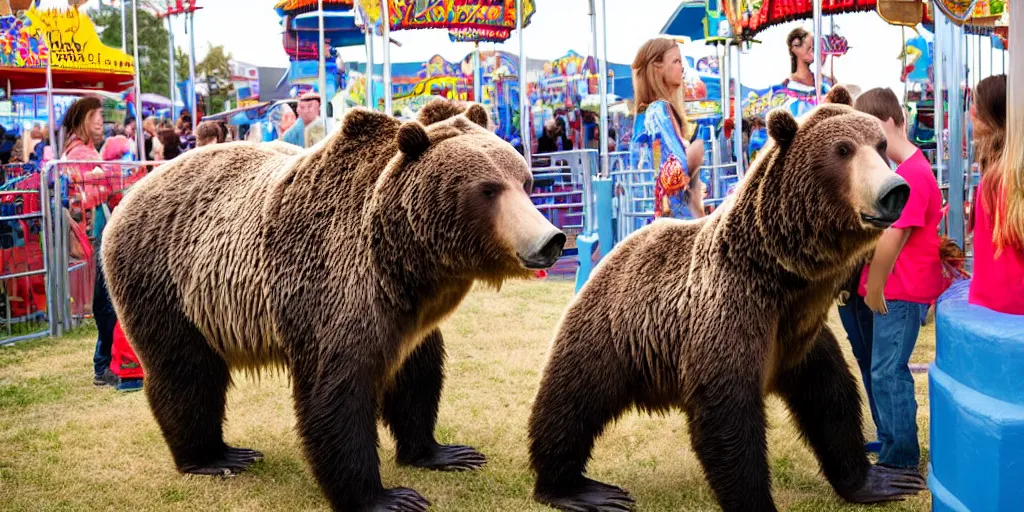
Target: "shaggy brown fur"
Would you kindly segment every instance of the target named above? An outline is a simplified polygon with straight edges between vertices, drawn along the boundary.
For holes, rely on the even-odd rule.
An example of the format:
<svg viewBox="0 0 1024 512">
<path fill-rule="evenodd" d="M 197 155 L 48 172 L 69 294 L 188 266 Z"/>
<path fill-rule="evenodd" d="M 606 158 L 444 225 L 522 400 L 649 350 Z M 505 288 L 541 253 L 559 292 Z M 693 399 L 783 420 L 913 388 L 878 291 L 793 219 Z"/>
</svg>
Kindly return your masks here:
<svg viewBox="0 0 1024 512">
<path fill-rule="evenodd" d="M 315 148 L 301 152 L 283 145 L 222 144 L 187 153 L 141 180 L 115 212 L 106 230 L 102 255 L 111 297 L 124 330 L 147 372 L 146 395 L 180 471 L 211 475 L 241 471 L 262 454 L 224 445 L 221 428 L 230 369 L 275 365 L 291 369 L 299 432 L 315 476 L 334 509 L 424 510 L 428 502 L 410 489 L 383 489 L 378 470 L 376 423 L 379 414 L 396 436 L 399 463 L 439 469 L 471 469 L 483 465 L 484 457 L 470 447 L 438 445 L 433 433 L 443 378 L 444 347 L 437 324 L 457 307 L 476 279 L 499 285 L 503 279 L 531 276 L 522 256 L 500 231 L 500 197 L 517 194 L 529 205 L 523 186 L 532 180 L 523 158 L 507 143 L 453 110 L 426 128 L 358 108 L 347 115 L 340 129 Z M 561 248 L 557 236 L 544 255 L 557 258 Z"/>
<path fill-rule="evenodd" d="M 537 476 L 535 499 L 565 510 L 624 510 L 633 502 L 623 490 L 583 477 L 594 442 L 606 425 L 632 406 L 650 412 L 679 408 L 688 414 L 692 444 L 723 510 L 774 510 L 770 489 L 764 397 L 773 392 L 786 400 L 829 481 L 840 495 L 855 501 L 882 499 L 905 493 L 888 485 L 920 486 L 923 481 L 873 468 L 864 454 L 859 391 L 833 334 L 825 326 L 828 310 L 856 261 L 870 249 L 882 230 L 865 224 L 853 203 L 856 154 L 842 156 L 840 148 L 873 153 L 886 140 L 877 121 L 844 105 L 822 105 L 799 123 L 783 109 L 771 113 L 767 124 L 772 140 L 754 164 L 734 197 L 708 217 L 694 221 L 662 219 L 624 239 L 601 263 L 562 318 L 530 419 L 531 461 Z M 896 177 L 877 159 L 877 169 Z"/>
</svg>

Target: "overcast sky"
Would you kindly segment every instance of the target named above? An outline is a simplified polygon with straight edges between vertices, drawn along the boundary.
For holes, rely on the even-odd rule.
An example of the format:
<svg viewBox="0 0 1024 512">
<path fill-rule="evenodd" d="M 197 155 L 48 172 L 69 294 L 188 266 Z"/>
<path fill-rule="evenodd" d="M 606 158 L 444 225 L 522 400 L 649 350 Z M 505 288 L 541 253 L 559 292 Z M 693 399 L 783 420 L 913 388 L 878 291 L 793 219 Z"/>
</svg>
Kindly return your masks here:
<svg viewBox="0 0 1024 512">
<path fill-rule="evenodd" d="M 197 0 L 203 8 L 196 14 L 195 23 L 197 55 L 202 59 L 208 44 L 223 45 L 238 60 L 261 66 L 287 66 L 287 57 L 282 47 L 280 19 L 273 9 L 274 0 Z M 851 48 L 849 53 L 836 61 L 835 73 L 838 81 L 855 83 L 865 89 L 878 86 L 890 86 L 902 96 L 902 85 L 899 80 L 901 63 L 898 59 L 902 43 L 901 28 L 888 25 L 874 13 L 836 15 L 834 22 L 838 32 L 847 37 Z M 586 0 L 536 0 L 537 11 L 524 31 L 526 54 L 532 58 L 557 58 L 571 49 L 581 54 L 590 54 L 593 46 Z M 629 64 L 640 45 L 647 39 L 657 34 L 679 4 L 678 0 L 606 0 L 608 24 L 607 56 L 611 62 Z M 769 29 L 758 36 L 759 41 L 743 58 L 741 81 L 746 86 L 760 88 L 778 83 L 789 74 L 789 61 L 784 37 L 795 25 L 811 29 L 811 20 L 793 22 Z M 460 60 L 473 49 L 470 43 L 451 43 L 445 30 L 412 30 L 393 32 L 391 37 L 402 43 L 402 47 L 391 46 L 392 62 L 423 61 L 437 53 L 451 61 Z M 187 51 L 188 41 L 183 18 L 175 21 L 176 44 Z M 341 56 L 347 61 L 365 61 L 365 47 L 344 48 Z M 518 40 L 514 34 L 507 43 L 482 45 L 485 50 L 495 49 L 518 53 Z M 988 68 L 988 40 L 982 43 L 982 66 L 985 76 Z M 66 0 L 43 0 L 43 6 L 67 6 Z M 380 62 L 382 47 L 378 37 L 374 57 Z M 1000 70 L 1000 53 L 995 53 L 995 70 Z M 827 17 L 823 24 L 825 33 L 829 33 L 829 21 Z M 90 0 L 86 6 L 95 7 L 99 0 Z M 907 30 L 908 39 L 914 32 Z"/>
</svg>

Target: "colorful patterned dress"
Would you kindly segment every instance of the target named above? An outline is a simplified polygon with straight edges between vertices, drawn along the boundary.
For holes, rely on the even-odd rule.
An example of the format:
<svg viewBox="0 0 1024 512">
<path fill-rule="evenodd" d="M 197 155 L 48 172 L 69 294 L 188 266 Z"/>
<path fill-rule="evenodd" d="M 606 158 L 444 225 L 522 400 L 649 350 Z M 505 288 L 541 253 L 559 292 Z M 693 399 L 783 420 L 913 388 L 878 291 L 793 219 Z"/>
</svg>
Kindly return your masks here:
<svg viewBox="0 0 1024 512">
<path fill-rule="evenodd" d="M 630 147 L 631 166 L 635 169 L 655 169 L 654 206 L 655 218 L 664 216 L 682 219 L 692 219 L 694 216 L 689 206 L 689 187 L 691 176 L 687 164 L 686 149 L 673 124 L 671 108 L 667 102 L 659 100 L 654 102 L 643 112 L 636 115 Z"/>
</svg>

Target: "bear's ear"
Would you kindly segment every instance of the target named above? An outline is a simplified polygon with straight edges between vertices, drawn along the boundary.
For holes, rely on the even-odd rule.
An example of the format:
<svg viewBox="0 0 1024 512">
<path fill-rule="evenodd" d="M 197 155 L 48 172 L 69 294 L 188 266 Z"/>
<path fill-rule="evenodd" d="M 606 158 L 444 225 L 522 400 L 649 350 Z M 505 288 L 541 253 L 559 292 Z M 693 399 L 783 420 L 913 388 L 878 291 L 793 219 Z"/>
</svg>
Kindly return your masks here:
<svg viewBox="0 0 1024 512">
<path fill-rule="evenodd" d="M 479 104 L 473 102 L 465 112 L 465 116 L 471 121 L 480 126 L 486 129 L 489 129 L 489 116 L 485 108 Z"/>
<path fill-rule="evenodd" d="M 841 104 L 853 107 L 853 98 L 849 91 L 845 87 L 838 85 L 831 89 L 824 99 L 826 103 L 837 104 Z"/>
<path fill-rule="evenodd" d="M 430 140 L 422 125 L 414 121 L 403 124 L 399 130 L 396 137 L 401 152 L 410 157 L 416 158 L 423 154 L 430 146 Z"/>
<path fill-rule="evenodd" d="M 426 126 L 457 116 L 461 113 L 461 106 L 450 100 L 446 100 L 441 98 L 435 98 L 421 108 L 417 115 L 417 121 Z"/>
<path fill-rule="evenodd" d="M 784 108 L 777 108 L 769 112 L 767 119 L 767 128 L 769 136 L 776 141 L 777 144 L 784 147 L 790 145 L 798 130 L 798 125 L 796 120 L 788 110 Z"/>
</svg>

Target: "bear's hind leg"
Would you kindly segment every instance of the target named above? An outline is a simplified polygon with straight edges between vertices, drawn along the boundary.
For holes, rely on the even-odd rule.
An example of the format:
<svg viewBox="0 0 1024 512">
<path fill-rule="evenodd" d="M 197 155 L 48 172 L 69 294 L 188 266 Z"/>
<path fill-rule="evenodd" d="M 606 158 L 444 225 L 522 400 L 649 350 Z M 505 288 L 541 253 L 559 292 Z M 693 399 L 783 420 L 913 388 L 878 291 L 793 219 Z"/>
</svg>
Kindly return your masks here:
<svg viewBox="0 0 1024 512">
<path fill-rule="evenodd" d="M 487 462 L 483 455 L 471 447 L 458 445 L 440 445 L 435 439 L 434 434 L 440 397 L 443 385 L 445 352 L 441 331 L 436 329 L 431 332 L 408 358 L 383 397 L 382 414 L 384 420 L 395 436 L 397 447 L 397 460 L 399 464 L 439 470 L 470 470 L 482 467 Z"/>
<path fill-rule="evenodd" d="M 143 361 L 146 372 L 144 389 L 153 413 L 161 429 L 179 471 L 192 474 L 225 476 L 239 473 L 264 456 L 255 450 L 226 446 L 222 436 L 222 426 L 225 416 L 226 392 L 230 382 L 229 368 L 226 363 L 209 345 L 197 328 L 181 314 L 164 312 L 162 326 L 131 329 L 136 326 L 147 326 L 145 322 L 133 322 L 126 317 L 125 327 Z"/>
<path fill-rule="evenodd" d="M 537 476 L 533 498 L 537 501 L 561 510 L 607 512 L 631 510 L 634 500 L 624 489 L 583 477 L 596 439 L 607 425 L 634 403 L 636 379 L 624 368 L 617 352 L 612 347 L 594 348 L 595 341 L 588 339 L 563 339 L 561 332 L 555 342 L 551 360 L 545 370 L 529 421 L 529 432 L 531 465 Z M 578 336 L 577 332 L 568 335 Z"/>
<path fill-rule="evenodd" d="M 777 382 L 778 392 L 787 403 L 805 438 L 817 456 L 824 474 L 838 494 L 850 502 L 867 503 L 905 499 L 925 489 L 925 480 L 914 470 L 900 470 L 871 465 L 863 451 L 864 441 L 862 429 L 862 404 L 857 384 L 832 332 L 825 325 L 811 350 L 801 363 L 780 375 Z"/>
</svg>

